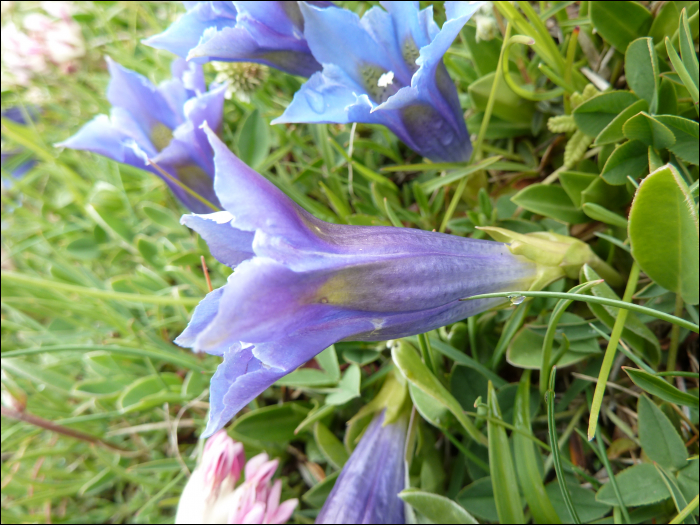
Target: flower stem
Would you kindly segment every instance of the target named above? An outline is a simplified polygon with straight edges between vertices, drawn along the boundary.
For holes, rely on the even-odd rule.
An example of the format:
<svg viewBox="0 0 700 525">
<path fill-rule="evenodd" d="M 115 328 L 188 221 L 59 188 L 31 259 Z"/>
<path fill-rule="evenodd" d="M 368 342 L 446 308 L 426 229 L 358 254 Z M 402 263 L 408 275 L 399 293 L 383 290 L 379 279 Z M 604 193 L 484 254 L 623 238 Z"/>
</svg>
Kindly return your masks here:
<svg viewBox="0 0 700 525">
<path fill-rule="evenodd" d="M 670 344 L 667 359 L 667 371 L 674 372 L 676 367 L 676 362 L 680 336 L 680 326 L 676 324 L 672 325 L 670 340 Z M 674 315 L 678 317 L 682 316 L 684 308 L 684 302 L 680 294 L 677 294 L 675 304 Z"/>
<path fill-rule="evenodd" d="M 617 317 L 608 343 L 596 386 L 592 403 L 588 431 L 588 441 L 595 439 L 599 414 L 602 403 L 606 385 L 612 366 L 618 345 L 626 320 L 629 311 L 625 309 L 619 309 Z M 623 302 L 630 302 L 635 291 L 640 271 L 639 265 L 635 261 L 632 266 L 623 298 Z"/>
</svg>

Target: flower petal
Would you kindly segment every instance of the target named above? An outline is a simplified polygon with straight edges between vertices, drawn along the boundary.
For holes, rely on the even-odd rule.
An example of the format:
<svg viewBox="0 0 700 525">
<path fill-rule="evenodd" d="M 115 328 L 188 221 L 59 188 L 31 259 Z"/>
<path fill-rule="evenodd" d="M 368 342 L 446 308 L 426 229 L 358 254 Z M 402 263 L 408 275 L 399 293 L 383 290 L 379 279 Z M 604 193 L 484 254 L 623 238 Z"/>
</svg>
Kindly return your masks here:
<svg viewBox="0 0 700 525">
<path fill-rule="evenodd" d="M 123 108 L 131 114 L 144 130 L 150 130 L 159 123 L 173 129 L 181 123 L 181 119 L 172 109 L 165 98 L 147 78 L 116 63 L 111 58 L 107 57 L 108 67 L 111 77 L 107 92 L 107 97 L 110 103 L 114 106 Z"/>
<path fill-rule="evenodd" d="M 188 8 L 188 11 L 162 33 L 153 36 L 142 41 L 142 43 L 158 49 L 165 49 L 185 59 L 190 50 L 198 45 L 205 30 L 210 27 L 221 29 L 225 27 L 231 27 L 235 25 L 237 12 L 232 2 L 192 2 L 192 6 Z"/>
<path fill-rule="evenodd" d="M 230 223 L 233 218 L 229 212 L 222 211 L 209 214 L 199 215 L 195 214 L 185 215 L 181 218 L 181 223 L 194 230 L 201 235 L 209 247 L 212 254 L 218 261 L 229 266 L 234 267 L 253 256 L 252 245 L 254 234 L 233 228 Z"/>
</svg>

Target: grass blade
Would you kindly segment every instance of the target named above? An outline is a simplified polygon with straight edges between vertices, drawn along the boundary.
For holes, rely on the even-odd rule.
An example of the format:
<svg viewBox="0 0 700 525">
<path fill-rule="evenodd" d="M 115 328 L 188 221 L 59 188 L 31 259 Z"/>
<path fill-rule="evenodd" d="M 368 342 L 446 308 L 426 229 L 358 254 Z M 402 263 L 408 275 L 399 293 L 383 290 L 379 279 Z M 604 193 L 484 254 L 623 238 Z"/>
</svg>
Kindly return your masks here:
<svg viewBox="0 0 700 525">
<path fill-rule="evenodd" d="M 507 435 L 504 427 L 488 420 L 488 448 L 490 472 L 497 512 L 500 523 L 525 523 L 520 497 L 519 490 Z M 488 414 L 490 418 L 502 419 L 493 384 L 489 381 L 488 388 Z"/>
</svg>

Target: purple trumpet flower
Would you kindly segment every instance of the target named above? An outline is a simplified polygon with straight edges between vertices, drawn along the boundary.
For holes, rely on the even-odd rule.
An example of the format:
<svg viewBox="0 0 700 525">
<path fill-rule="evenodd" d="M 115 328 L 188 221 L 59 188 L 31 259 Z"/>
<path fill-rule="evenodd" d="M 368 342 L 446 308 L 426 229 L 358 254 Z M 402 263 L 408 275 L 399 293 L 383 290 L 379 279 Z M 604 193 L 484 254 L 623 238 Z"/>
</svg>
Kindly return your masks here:
<svg viewBox="0 0 700 525">
<path fill-rule="evenodd" d="M 213 210 L 202 198 L 218 207 L 219 203 L 213 188 L 214 166 L 212 149 L 200 124 L 207 122 L 216 130 L 222 122 L 225 84 L 207 91 L 201 66 L 178 58 L 173 63 L 171 69 L 174 78 L 155 86 L 143 76 L 122 66 L 107 58 L 111 78 L 106 96 L 112 105 L 110 116 L 99 115 L 82 127 L 78 133 L 57 146 L 92 151 L 117 161 L 150 171 L 163 179 L 178 198 L 192 211 L 202 213 Z"/>
<path fill-rule="evenodd" d="M 224 286 L 208 294 L 198 305 L 186 330 L 174 341 L 180 345 L 224 357 L 212 380 L 210 418 L 204 435 L 208 436 L 224 426 L 238 411 L 268 387 L 334 343 L 342 340 L 381 341 L 422 333 L 481 312 L 503 302 L 498 299 L 459 301 L 474 294 L 528 288 L 537 273 L 535 264 L 511 254 L 506 244 L 406 228 L 351 226 L 326 223 L 313 217 L 231 153 L 216 135 L 205 127 L 215 154 L 216 175 L 214 188 L 225 211 L 204 215 L 184 215 L 181 222 L 201 234 L 216 259 L 236 269 Z"/>
<path fill-rule="evenodd" d="M 407 416 L 403 416 L 393 423 L 383 425 L 385 410 L 376 414 L 360 441 L 342 470 L 315 523 L 320 524 L 350 524 L 355 523 L 394 524 L 405 523 L 403 501 L 397 496 L 404 488 L 405 483 L 404 452 L 407 427 Z"/>
<path fill-rule="evenodd" d="M 212 61 L 237 61 L 261 63 L 295 75 L 308 76 L 320 70 L 321 66 L 312 55 L 304 36 L 304 21 L 297 2 L 287 1 L 235 1 L 231 2 L 211 1 L 184 2 L 188 11 L 164 32 L 144 40 L 146 45 L 170 51 L 181 57 L 201 63 Z M 308 3 L 321 7 L 328 7 L 332 2 L 320 1 Z"/>
<path fill-rule="evenodd" d="M 440 30 L 433 20 L 432 5 L 420 12 L 418 2 L 381 2 L 386 11 L 378 7 L 370 8 L 361 19 L 353 12 L 338 8 L 319 9 L 301 2 L 300 6 L 305 22 L 304 34 L 313 55 L 323 66 L 323 71 L 316 73 L 303 85 L 281 117 L 272 123 L 350 123 L 355 122 L 385 125 L 413 150 L 434 161 L 462 162 L 470 158 L 472 147 L 455 87 L 441 59 L 464 25 L 484 2 L 445 2 L 447 20 Z"/>
</svg>

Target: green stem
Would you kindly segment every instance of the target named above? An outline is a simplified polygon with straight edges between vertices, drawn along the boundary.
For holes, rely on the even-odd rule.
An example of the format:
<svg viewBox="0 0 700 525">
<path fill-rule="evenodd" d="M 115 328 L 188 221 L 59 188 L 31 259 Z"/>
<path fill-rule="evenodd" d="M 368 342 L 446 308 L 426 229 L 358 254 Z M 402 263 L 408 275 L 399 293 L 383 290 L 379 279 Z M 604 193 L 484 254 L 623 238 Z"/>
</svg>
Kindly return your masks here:
<svg viewBox="0 0 700 525">
<path fill-rule="evenodd" d="M 573 522 L 577 524 L 581 523 L 580 519 L 574 506 L 566 480 L 563 474 L 563 472 L 556 431 L 556 427 L 554 415 L 554 388 L 556 372 L 556 366 L 551 373 L 549 387 L 546 393 L 547 403 L 548 428 L 553 461 L 560 489 L 566 506 L 569 511 Z"/>
<path fill-rule="evenodd" d="M 435 375 L 436 371 L 433 367 L 433 360 L 431 355 L 431 351 L 428 340 L 425 333 L 423 333 L 418 335 L 419 346 L 422 355 L 423 361 L 426 366 L 433 375 Z"/>
<path fill-rule="evenodd" d="M 596 434 L 596 439 L 598 450 L 598 457 L 604 465 L 608 473 L 608 476 L 613 489 L 621 511 L 624 518 L 624 523 L 632 523 L 629 513 L 623 501 L 622 495 L 606 452 L 599 428 Z"/>
<path fill-rule="evenodd" d="M 468 334 L 470 349 L 472 357 L 475 361 L 479 363 L 481 362 L 479 356 L 476 339 L 476 316 L 472 316 L 467 319 L 468 330 Z"/>
<path fill-rule="evenodd" d="M 511 24 L 507 23 L 504 39 L 504 43 L 502 46 L 493 83 L 481 125 L 477 139 L 469 163 L 473 163 L 480 160 L 482 144 L 488 127 L 495 103 L 496 96 L 496 92 L 502 76 L 502 67 L 506 45 L 510 37 L 511 31 Z M 447 224 L 452 217 L 461 198 L 467 182 L 468 177 L 464 177 L 460 182 L 457 187 L 440 226 L 439 231 L 443 234 L 447 228 Z"/>
<path fill-rule="evenodd" d="M 502 292 L 476 295 L 460 300 L 472 300 L 485 298 L 522 296 L 527 297 L 541 297 L 561 299 L 573 299 L 579 301 L 604 305 L 631 311 L 637 313 L 651 316 L 678 325 L 695 333 L 700 333 L 700 326 L 679 317 L 650 308 L 632 303 L 601 297 L 555 292 L 531 291 L 511 291 L 507 292 Z"/>
<path fill-rule="evenodd" d="M 620 309 L 617 317 L 608 343 L 596 386 L 592 403 L 588 431 L 588 440 L 595 438 L 599 414 L 602 403 L 607 381 L 610 373 L 618 345 L 626 320 L 628 314 L 628 310 Z M 635 260 L 632 267 L 624 294 L 623 298 L 623 302 L 630 303 L 633 295 L 636 289 L 637 282 L 639 277 L 640 269 Z"/>
<path fill-rule="evenodd" d="M 667 359 L 667 371 L 674 372 L 676 367 L 676 362 L 680 336 L 680 326 L 674 324 L 672 327 L 671 332 L 669 349 Z M 680 294 L 677 294 L 675 304 L 674 315 L 679 317 L 683 314 L 684 306 L 684 302 Z"/>
</svg>

